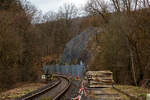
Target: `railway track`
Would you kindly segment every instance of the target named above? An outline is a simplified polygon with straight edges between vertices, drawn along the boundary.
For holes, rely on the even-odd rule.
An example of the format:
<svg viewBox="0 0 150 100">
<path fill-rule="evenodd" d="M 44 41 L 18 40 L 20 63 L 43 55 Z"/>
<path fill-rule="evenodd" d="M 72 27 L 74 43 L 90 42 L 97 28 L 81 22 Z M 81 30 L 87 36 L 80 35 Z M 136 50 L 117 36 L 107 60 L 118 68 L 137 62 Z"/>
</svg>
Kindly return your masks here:
<svg viewBox="0 0 150 100">
<path fill-rule="evenodd" d="M 16 99 L 17 100 L 43 100 L 41 99 L 46 100 L 44 99 L 57 100 L 66 90 L 67 92 L 67 90 L 71 84 L 71 80 L 66 77 L 62 75 L 55 75 L 56 77 L 56 79 L 46 86 L 38 90 L 32 92 L 28 94 Z"/>
</svg>

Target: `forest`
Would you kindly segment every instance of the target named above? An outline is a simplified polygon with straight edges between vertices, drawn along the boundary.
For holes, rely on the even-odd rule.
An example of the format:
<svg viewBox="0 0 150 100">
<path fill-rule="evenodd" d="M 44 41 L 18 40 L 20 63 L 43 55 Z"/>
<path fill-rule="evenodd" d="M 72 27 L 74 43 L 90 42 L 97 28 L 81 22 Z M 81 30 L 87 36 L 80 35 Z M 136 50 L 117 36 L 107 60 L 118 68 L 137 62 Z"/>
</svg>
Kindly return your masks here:
<svg viewBox="0 0 150 100">
<path fill-rule="evenodd" d="M 119 84 L 125 84 L 140 85 L 140 82 L 145 79 L 149 79 L 150 73 L 150 10 L 150 0 L 109 0 L 109 2 L 102 0 L 89 0 L 83 9 L 86 14 L 83 16 L 80 15 L 80 10 L 75 5 L 71 4 L 65 4 L 60 8 L 58 12 L 53 12 L 51 11 L 43 15 L 30 2 L 17 0 L 0 0 L 0 92 L 4 89 L 9 89 L 13 87 L 16 83 L 21 82 L 28 82 L 32 81 L 36 82 L 39 79 L 42 72 L 42 64 L 45 63 L 58 63 L 62 53 L 65 47 L 65 44 L 75 36 L 84 30 L 89 27 L 96 27 L 104 31 L 99 35 L 97 39 L 92 41 L 92 44 L 97 44 L 92 46 L 89 43 L 89 48 L 94 48 L 96 55 L 92 61 L 89 64 L 91 70 L 99 70 L 103 69 L 112 71 L 114 75 L 115 82 Z M 96 51 L 100 46 L 101 52 Z"/>
<path fill-rule="evenodd" d="M 65 44 L 83 28 L 81 27 L 80 26 L 80 21 L 76 21 L 74 20 L 79 20 L 81 19 L 76 17 L 78 12 L 77 8 L 72 4 L 69 5 L 65 4 L 60 9 L 58 13 L 52 12 L 51 11 L 46 14 L 42 16 L 41 17 L 41 12 L 36 9 L 31 3 L 27 1 L 13 0 L 0 0 L 0 86 L 1 90 L 6 89 L 12 88 L 16 83 L 21 82 L 35 82 L 41 77 L 42 71 L 42 64 L 49 62 L 50 64 L 53 63 L 57 63 L 63 51 Z"/>
</svg>

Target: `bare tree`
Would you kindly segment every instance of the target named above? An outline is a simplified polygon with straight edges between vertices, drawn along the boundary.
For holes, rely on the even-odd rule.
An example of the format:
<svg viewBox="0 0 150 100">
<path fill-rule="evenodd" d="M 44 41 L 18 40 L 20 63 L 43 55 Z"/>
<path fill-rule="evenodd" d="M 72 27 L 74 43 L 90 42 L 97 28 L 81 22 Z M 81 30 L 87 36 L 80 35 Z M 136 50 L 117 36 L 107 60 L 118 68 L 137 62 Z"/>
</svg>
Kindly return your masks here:
<svg viewBox="0 0 150 100">
<path fill-rule="evenodd" d="M 109 8 L 108 4 L 109 6 L 108 2 L 107 2 L 103 0 L 89 0 L 86 5 L 85 7 L 85 11 L 88 12 L 89 15 L 99 15 L 103 17 L 101 18 L 103 18 L 106 23 L 107 21 L 107 15 L 109 11 L 109 10 L 108 6 Z"/>
<path fill-rule="evenodd" d="M 71 21 L 72 19 L 77 17 L 78 13 L 78 11 L 77 7 L 73 4 L 64 4 L 63 6 L 59 8 L 58 15 L 58 19 L 65 19 L 66 21 L 66 23 L 71 23 Z"/>
<path fill-rule="evenodd" d="M 50 11 L 48 12 L 43 16 L 44 22 L 49 21 L 47 22 L 52 21 L 56 21 L 58 16 L 59 15 L 55 12 Z"/>
<path fill-rule="evenodd" d="M 150 4 L 150 1 L 148 0 L 110 0 L 112 3 L 113 7 L 117 12 L 124 11 L 129 11 L 127 12 L 136 11 L 138 9 L 148 8 Z"/>
<path fill-rule="evenodd" d="M 108 11 L 108 3 L 106 1 L 102 0 L 89 0 L 86 5 L 85 8 L 85 9 L 90 15 L 93 14 L 91 15 L 95 14 L 99 14 L 103 16 L 104 18 L 104 13 L 107 13 Z"/>
</svg>

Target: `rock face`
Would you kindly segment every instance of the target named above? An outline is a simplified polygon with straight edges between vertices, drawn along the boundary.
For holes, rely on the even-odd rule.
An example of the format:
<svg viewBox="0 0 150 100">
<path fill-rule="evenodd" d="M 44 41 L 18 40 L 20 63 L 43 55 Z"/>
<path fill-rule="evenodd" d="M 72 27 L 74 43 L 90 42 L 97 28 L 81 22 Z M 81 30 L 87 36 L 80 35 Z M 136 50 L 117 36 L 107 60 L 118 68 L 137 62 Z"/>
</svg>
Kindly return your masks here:
<svg viewBox="0 0 150 100">
<path fill-rule="evenodd" d="M 98 35 L 97 28 L 91 27 L 87 29 L 83 32 L 82 32 L 67 43 L 61 58 L 60 61 L 61 63 L 72 64 L 79 64 L 81 61 L 85 63 L 90 56 L 90 55 L 86 49 L 84 48 L 86 48 L 89 41 L 92 37 L 96 36 L 97 33 Z"/>
</svg>

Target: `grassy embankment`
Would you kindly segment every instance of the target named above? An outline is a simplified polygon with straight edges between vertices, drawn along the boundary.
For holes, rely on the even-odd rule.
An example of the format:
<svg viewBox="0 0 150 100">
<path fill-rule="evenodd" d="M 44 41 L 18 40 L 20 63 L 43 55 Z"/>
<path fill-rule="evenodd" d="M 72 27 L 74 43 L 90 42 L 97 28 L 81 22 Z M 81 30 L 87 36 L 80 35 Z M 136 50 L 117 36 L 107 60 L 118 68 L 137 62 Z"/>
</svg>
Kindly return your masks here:
<svg viewBox="0 0 150 100">
<path fill-rule="evenodd" d="M 5 91 L 1 93 L 0 94 L 0 100 L 11 100 L 11 99 L 19 97 L 24 95 L 41 87 L 45 86 L 45 84 L 41 83 L 19 83 L 21 84 L 17 84 L 16 88 Z"/>
</svg>

